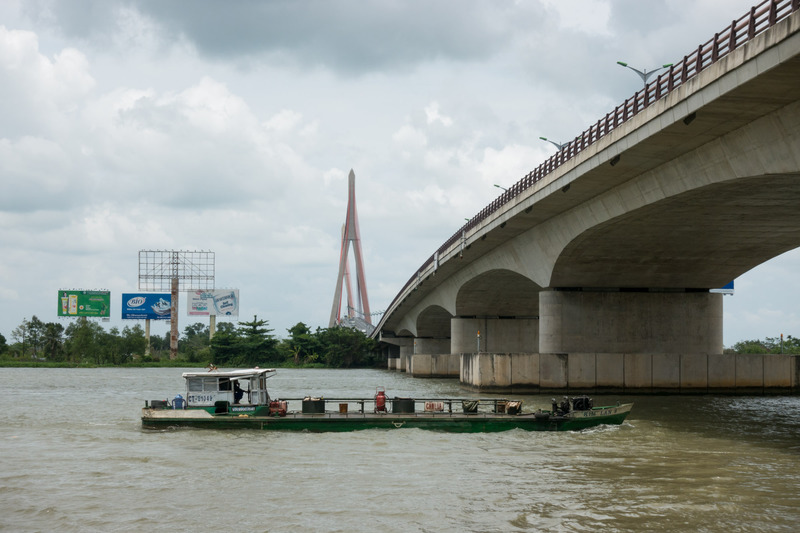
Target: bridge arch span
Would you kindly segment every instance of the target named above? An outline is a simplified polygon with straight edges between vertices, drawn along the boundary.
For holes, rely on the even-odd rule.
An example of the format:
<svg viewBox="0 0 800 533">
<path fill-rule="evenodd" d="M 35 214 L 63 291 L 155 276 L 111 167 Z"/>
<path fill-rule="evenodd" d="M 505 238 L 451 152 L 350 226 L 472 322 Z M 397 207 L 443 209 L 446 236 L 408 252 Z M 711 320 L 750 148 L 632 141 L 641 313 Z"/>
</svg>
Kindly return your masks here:
<svg viewBox="0 0 800 533">
<path fill-rule="evenodd" d="M 420 312 L 416 319 L 417 325 L 416 329 L 418 337 L 437 338 L 450 338 L 450 321 L 453 315 L 440 305 L 431 305 Z"/>
<path fill-rule="evenodd" d="M 538 315 L 538 293 L 541 288 L 529 278 L 519 273 L 504 269 L 491 269 L 477 275 L 461 285 L 456 298 L 456 316 L 491 316 L 495 317 L 534 316 Z"/>
<path fill-rule="evenodd" d="M 529 278 L 511 270 L 497 268 L 482 272 L 461 285 L 456 300 L 457 316 L 451 320 L 451 353 L 494 352 L 512 352 L 533 353 L 538 351 L 538 322 L 539 292 L 541 288 Z"/>
</svg>

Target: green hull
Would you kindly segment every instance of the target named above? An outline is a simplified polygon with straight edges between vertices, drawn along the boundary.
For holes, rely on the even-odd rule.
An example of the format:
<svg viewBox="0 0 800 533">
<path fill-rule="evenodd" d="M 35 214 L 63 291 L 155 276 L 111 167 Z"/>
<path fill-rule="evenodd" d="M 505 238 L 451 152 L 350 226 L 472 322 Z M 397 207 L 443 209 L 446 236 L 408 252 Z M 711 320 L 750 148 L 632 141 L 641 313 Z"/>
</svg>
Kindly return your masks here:
<svg viewBox="0 0 800 533">
<path fill-rule="evenodd" d="M 289 413 L 285 416 L 264 416 L 240 414 L 226 414 L 214 415 L 203 409 L 192 409 L 180 411 L 147 408 L 143 409 L 142 426 L 148 429 L 162 429 L 174 427 L 187 427 L 217 429 L 256 429 L 284 431 L 331 432 L 345 432 L 372 429 L 390 429 L 413 428 L 445 432 L 468 433 L 497 432 L 519 429 L 530 431 L 554 431 L 577 430 L 607 424 L 620 425 L 631 411 L 632 403 L 618 406 L 596 408 L 584 411 L 574 411 L 562 416 L 553 416 L 547 412 L 535 414 L 515 414 L 480 413 L 474 414 L 450 413 L 415 413 L 403 414 L 381 413 L 333 413 L 329 412 L 316 414 Z"/>
</svg>

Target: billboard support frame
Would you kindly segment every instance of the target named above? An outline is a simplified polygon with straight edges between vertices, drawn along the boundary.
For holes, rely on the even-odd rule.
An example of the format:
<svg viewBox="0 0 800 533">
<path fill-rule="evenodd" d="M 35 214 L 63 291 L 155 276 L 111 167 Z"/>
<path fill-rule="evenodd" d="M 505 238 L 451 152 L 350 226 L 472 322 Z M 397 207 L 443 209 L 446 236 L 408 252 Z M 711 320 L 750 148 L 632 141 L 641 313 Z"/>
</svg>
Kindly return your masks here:
<svg viewBox="0 0 800 533">
<path fill-rule="evenodd" d="M 171 308 L 170 359 L 176 359 L 178 348 L 178 294 L 180 290 L 213 290 L 215 281 L 215 254 L 211 251 L 148 250 L 147 250 L 139 250 L 139 290 L 169 290 L 171 294 Z"/>
</svg>

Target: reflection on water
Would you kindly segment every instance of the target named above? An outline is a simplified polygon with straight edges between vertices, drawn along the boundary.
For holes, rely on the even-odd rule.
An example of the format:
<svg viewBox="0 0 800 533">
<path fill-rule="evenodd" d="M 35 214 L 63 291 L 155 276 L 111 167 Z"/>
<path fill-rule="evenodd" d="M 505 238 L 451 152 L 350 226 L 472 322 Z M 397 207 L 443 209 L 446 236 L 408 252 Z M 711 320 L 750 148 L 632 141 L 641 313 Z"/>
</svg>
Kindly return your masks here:
<svg viewBox="0 0 800 533">
<path fill-rule="evenodd" d="M 142 431 L 138 417 L 145 400 L 171 397 L 182 391 L 181 369 L 0 369 L 0 447 L 0 531 L 207 531 L 217 529 L 248 531 L 734 531 L 794 531 L 800 519 L 800 399 L 796 397 L 651 396 L 602 398 L 637 402 L 626 424 L 571 433 L 529 433 L 518 430 L 497 434 L 451 434 L 411 430 L 376 430 L 339 434 L 279 433 L 251 431 L 230 432 L 206 430 Z M 309 394 L 334 397 L 374 395 L 376 386 L 386 387 L 388 396 L 460 397 L 476 395 L 462 390 L 456 380 L 420 380 L 390 371 L 281 370 L 270 381 L 274 396 L 299 397 Z M 548 407 L 550 396 L 523 396 L 525 408 Z"/>
</svg>

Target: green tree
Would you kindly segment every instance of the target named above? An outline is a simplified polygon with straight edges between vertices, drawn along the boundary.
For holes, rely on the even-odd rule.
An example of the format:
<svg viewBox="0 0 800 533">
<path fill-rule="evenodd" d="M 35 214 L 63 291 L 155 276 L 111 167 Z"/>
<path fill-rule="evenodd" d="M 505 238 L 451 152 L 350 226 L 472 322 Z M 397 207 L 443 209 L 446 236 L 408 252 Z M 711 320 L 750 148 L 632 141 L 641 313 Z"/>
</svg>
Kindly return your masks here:
<svg viewBox="0 0 800 533">
<path fill-rule="evenodd" d="M 42 350 L 44 340 L 45 324 L 34 314 L 28 324 L 28 338 L 32 353 L 32 357 L 36 358 Z"/>
<path fill-rule="evenodd" d="M 208 327 L 198 322 L 187 326 L 183 330 L 183 336 L 178 343 L 178 351 L 185 354 L 190 361 L 191 357 L 204 349 L 210 344 Z"/>
<path fill-rule="evenodd" d="M 281 349 L 283 353 L 284 359 L 289 360 L 296 365 L 303 363 L 313 363 L 317 361 L 321 346 L 318 336 L 311 332 L 310 328 L 302 322 L 299 322 L 295 325 L 287 330 L 290 335 L 290 337 L 281 343 Z"/>
<path fill-rule="evenodd" d="M 757 340 L 746 340 L 737 342 L 733 346 L 734 353 L 745 354 L 749 353 L 756 354 L 762 354 L 769 353 L 771 348 L 765 345 L 763 341 Z"/>
<path fill-rule="evenodd" d="M 101 326 L 97 334 L 97 339 L 99 348 L 95 356 L 95 364 L 119 364 L 122 358 L 121 353 L 122 350 L 120 333 L 118 327 L 112 327 L 110 331 L 106 332 Z"/>
<path fill-rule="evenodd" d="M 1 334 L 0 335 L 0 355 L 4 354 L 8 351 L 8 347 L 6 338 Z"/>
<path fill-rule="evenodd" d="M 30 341 L 29 340 L 29 322 L 27 319 L 23 319 L 22 323 L 13 330 L 11 334 L 17 345 L 17 354 L 21 359 L 26 357 Z"/>
<path fill-rule="evenodd" d="M 800 354 L 800 339 L 790 335 L 785 339 L 784 346 L 784 353 L 793 354 Z"/>
<path fill-rule="evenodd" d="M 724 353 L 753 354 L 800 354 L 800 339 L 788 335 L 781 344 L 781 337 L 768 337 L 762 340 L 755 339 L 753 340 L 745 340 L 735 343 L 731 349 L 726 349 Z"/>
<path fill-rule="evenodd" d="M 82 362 L 87 361 L 99 364 L 102 362 L 102 354 L 101 350 L 103 341 L 102 337 L 105 333 L 102 327 L 95 322 L 89 320 L 85 317 L 80 317 L 67 327 L 65 332 L 66 336 L 65 348 L 68 356 L 68 360 L 75 362 Z"/>
<path fill-rule="evenodd" d="M 233 324 L 229 323 L 220 323 L 214 336 L 211 340 L 210 344 L 211 348 L 212 362 L 219 366 L 228 366 L 237 365 L 236 359 L 238 354 L 239 334 Z"/>
<path fill-rule="evenodd" d="M 147 357 L 143 356 L 141 360 L 147 362 L 155 360 L 158 361 L 162 356 L 169 357 L 170 345 L 170 331 L 167 331 L 163 336 L 155 335 L 151 335 L 150 340 L 150 351 L 151 355 Z"/>
<path fill-rule="evenodd" d="M 51 361 L 63 361 L 65 356 L 64 343 L 64 327 L 60 323 L 45 323 L 43 338 L 43 354 L 45 358 Z"/>
<path fill-rule="evenodd" d="M 132 326 L 127 326 L 123 328 L 121 336 L 119 359 L 118 364 L 125 364 L 132 360 L 134 355 L 143 355 L 146 347 L 146 340 L 144 331 L 140 324 L 137 323 Z"/>
<path fill-rule="evenodd" d="M 254 366 L 266 362 L 278 361 L 277 341 L 271 333 L 273 330 L 268 328 L 268 321 L 264 320 L 259 320 L 255 314 L 254 319 L 248 322 L 239 322 L 237 329 L 239 333 L 239 347 L 238 364 L 244 366 Z"/>
<path fill-rule="evenodd" d="M 197 339 L 198 341 L 204 338 L 208 339 L 209 332 L 209 328 L 200 322 L 185 326 L 184 331 L 184 339 L 188 341 L 189 340 Z"/>
<path fill-rule="evenodd" d="M 197 362 L 203 357 L 207 358 L 211 356 L 208 348 L 210 344 L 209 333 L 209 328 L 201 323 L 196 323 L 185 327 L 183 336 L 179 341 L 179 353 L 182 353 L 188 361 Z"/>
<path fill-rule="evenodd" d="M 374 362 L 375 353 L 377 349 L 377 342 L 355 329 L 344 327 L 334 327 L 323 330 L 319 333 L 323 351 L 323 363 L 327 366 L 337 368 L 348 368 L 356 366 L 371 366 Z"/>
</svg>

